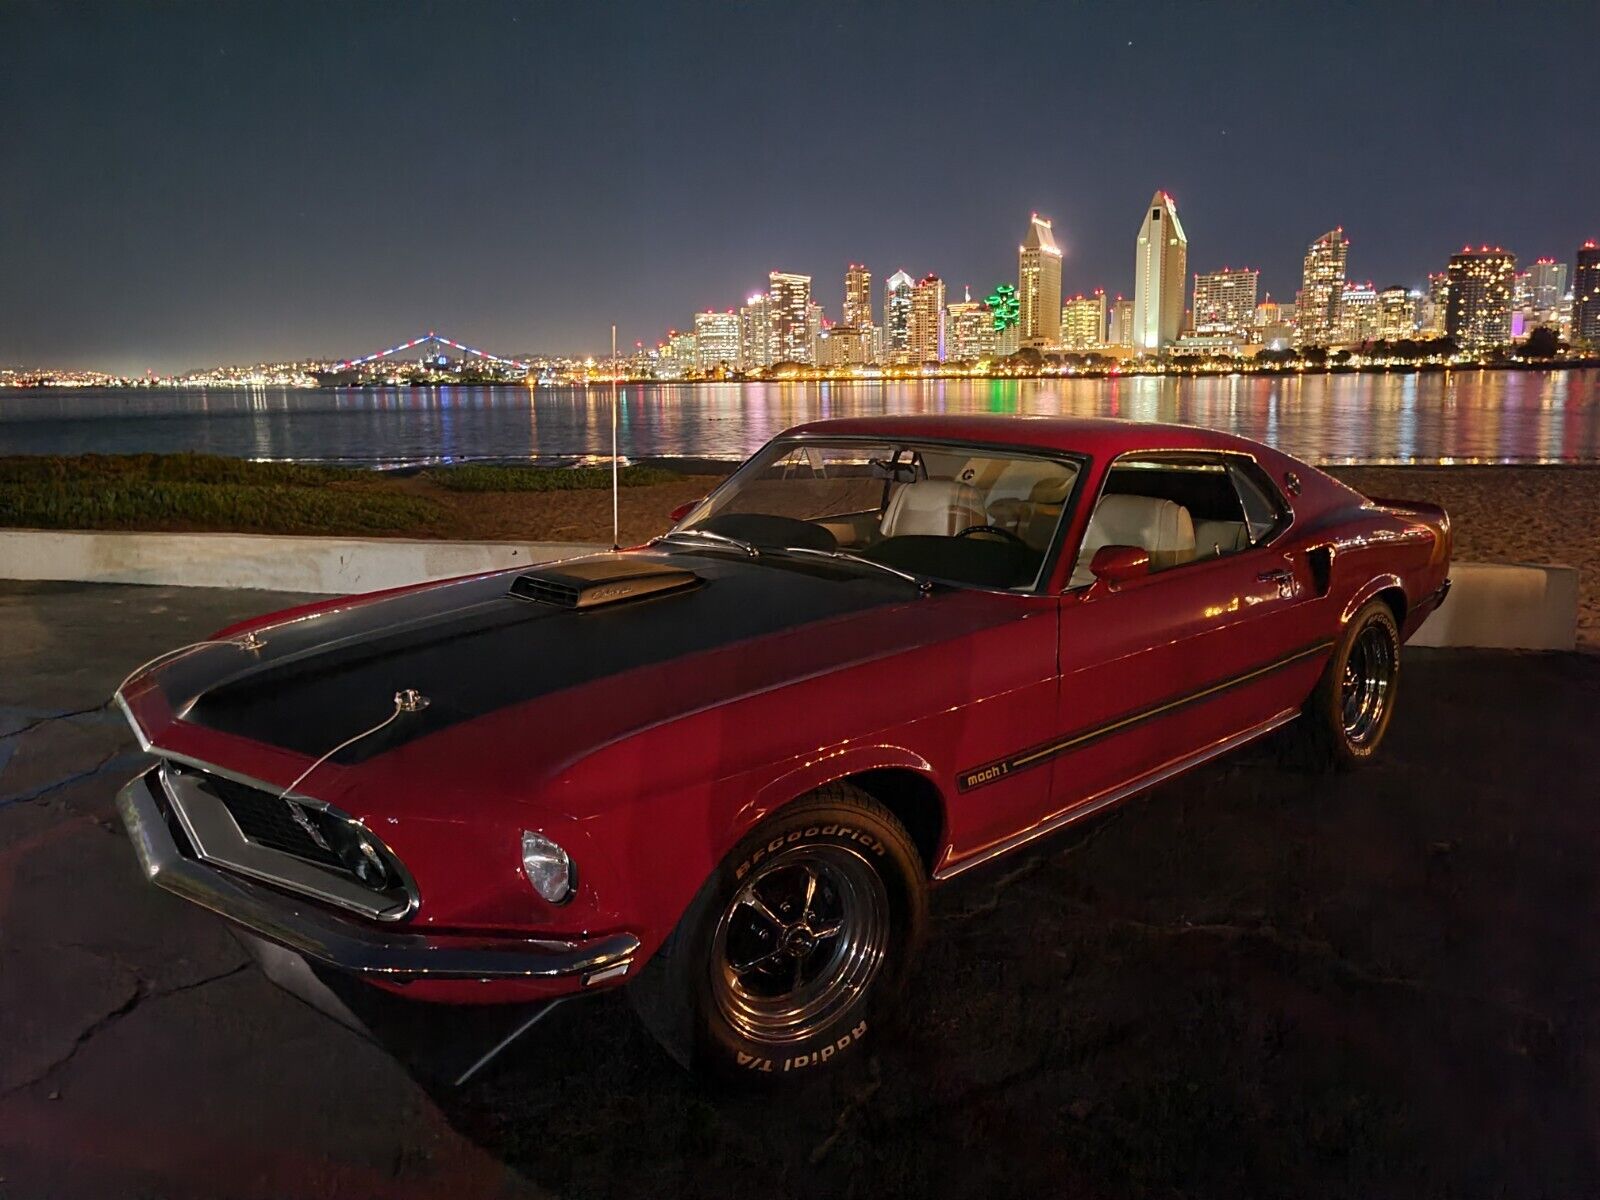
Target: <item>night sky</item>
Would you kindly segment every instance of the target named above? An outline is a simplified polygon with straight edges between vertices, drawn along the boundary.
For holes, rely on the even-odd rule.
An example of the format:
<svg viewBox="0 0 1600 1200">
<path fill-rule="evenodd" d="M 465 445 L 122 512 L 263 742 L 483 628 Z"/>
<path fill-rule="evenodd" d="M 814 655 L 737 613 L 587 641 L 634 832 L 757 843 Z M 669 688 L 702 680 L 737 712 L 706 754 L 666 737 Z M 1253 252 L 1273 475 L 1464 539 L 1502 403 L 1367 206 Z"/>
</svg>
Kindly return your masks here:
<svg viewBox="0 0 1600 1200">
<path fill-rule="evenodd" d="M 432 327 L 494 351 L 600 352 L 616 320 L 624 343 L 655 340 L 700 308 L 736 306 L 776 268 L 810 273 L 828 314 L 837 319 L 846 262 L 864 260 L 880 281 L 897 267 L 944 276 L 953 299 L 1015 277 L 1015 249 L 1033 209 L 1052 217 L 1064 251 L 1064 289 L 1131 291 L 1135 232 L 1153 190 L 1173 192 L 1190 241 L 1190 271 L 1257 265 L 1264 291 L 1292 300 L 1305 243 L 1337 223 L 1347 228 L 1353 278 L 1416 285 L 1466 240 L 1570 260 L 1581 239 L 1600 234 L 1600 158 L 1594 142 L 1600 5 L 1200 4 L 889 4 L 113 3 L 0 3 L 0 364 L 137 371 L 377 349 Z"/>
</svg>

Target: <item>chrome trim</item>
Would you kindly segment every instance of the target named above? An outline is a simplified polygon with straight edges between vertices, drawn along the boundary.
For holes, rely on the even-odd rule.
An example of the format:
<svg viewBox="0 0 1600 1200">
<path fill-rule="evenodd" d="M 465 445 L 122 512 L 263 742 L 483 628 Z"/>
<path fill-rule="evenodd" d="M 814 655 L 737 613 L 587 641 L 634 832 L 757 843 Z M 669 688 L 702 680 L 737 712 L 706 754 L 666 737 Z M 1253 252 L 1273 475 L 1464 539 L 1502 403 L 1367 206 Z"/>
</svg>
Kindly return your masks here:
<svg viewBox="0 0 1600 1200">
<path fill-rule="evenodd" d="M 134 733 L 141 752 L 225 778 L 239 784 L 272 794 L 282 793 L 282 798 L 322 810 L 328 810 L 332 807 L 326 801 L 292 790 L 284 793 L 281 786 L 228 768 L 219 764 L 159 746 L 152 742 L 134 717 L 125 699 L 120 692 L 113 696 Z"/>
<path fill-rule="evenodd" d="M 936 870 L 932 878 L 942 882 L 1051 833 L 1133 795 L 1152 787 L 1273 731 L 1299 716 L 1300 709 L 1285 709 L 1263 723 L 1215 742 L 1194 753 L 1172 761 L 1127 783 L 1108 790 L 995 844 Z"/>
<path fill-rule="evenodd" d="M 399 894 L 374 892 L 347 875 L 284 852 L 257 844 L 245 835 L 222 800 L 204 789 L 194 778 L 172 771 L 164 765 L 156 767 L 156 778 L 199 858 L 264 882 L 297 891 L 324 902 L 379 921 L 396 921 L 411 915 L 420 900 L 408 876 L 401 874 Z M 360 824 L 331 809 L 324 809 L 333 817 Z M 387 847 L 386 867 L 397 861 Z M 372 836 L 362 825 L 362 832 Z"/>
<path fill-rule="evenodd" d="M 154 800 L 147 772 L 130 781 L 117 795 L 117 808 L 148 880 L 304 957 L 355 973 L 399 977 L 502 979 L 545 979 L 593 975 L 631 962 L 641 943 L 631 934 L 613 934 L 584 944 L 520 938 L 470 940 L 446 938 L 365 925 L 182 855 Z"/>
</svg>

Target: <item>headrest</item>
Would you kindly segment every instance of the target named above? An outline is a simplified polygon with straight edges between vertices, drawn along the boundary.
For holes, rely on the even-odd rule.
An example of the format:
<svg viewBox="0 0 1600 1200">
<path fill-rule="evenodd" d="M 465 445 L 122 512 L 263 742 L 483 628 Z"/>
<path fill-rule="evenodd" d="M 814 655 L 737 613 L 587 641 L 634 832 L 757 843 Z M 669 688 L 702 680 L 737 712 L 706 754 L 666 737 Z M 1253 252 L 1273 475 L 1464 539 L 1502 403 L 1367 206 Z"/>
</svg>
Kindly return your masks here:
<svg viewBox="0 0 1600 1200">
<path fill-rule="evenodd" d="M 1088 555 L 1106 545 L 1128 545 L 1142 547 L 1152 554 L 1177 553 L 1194 550 L 1195 542 L 1191 516 L 1186 508 L 1170 500 L 1133 495 L 1114 494 L 1103 497 L 1096 509 L 1085 536 L 1084 551 Z"/>
</svg>

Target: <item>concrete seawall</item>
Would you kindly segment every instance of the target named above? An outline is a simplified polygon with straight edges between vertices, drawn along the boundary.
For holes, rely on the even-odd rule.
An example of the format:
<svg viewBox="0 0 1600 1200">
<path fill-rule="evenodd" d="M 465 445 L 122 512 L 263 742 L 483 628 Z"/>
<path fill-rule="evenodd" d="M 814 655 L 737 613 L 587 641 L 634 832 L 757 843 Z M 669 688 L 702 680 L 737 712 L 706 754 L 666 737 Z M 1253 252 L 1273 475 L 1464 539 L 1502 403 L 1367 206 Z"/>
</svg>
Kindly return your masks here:
<svg viewBox="0 0 1600 1200">
<path fill-rule="evenodd" d="M 417 582 L 534 564 L 605 549 L 595 544 L 556 542 L 459 542 L 206 533 L 184 534 L 83 531 L 0 530 L 0 578 L 236 588 L 338 594 L 378 590 Z M 1571 651 L 1576 646 L 1578 571 L 1565 566 L 1458 563 L 1452 567 L 1453 590 L 1445 605 L 1427 621 L 1414 640 L 1417 645 Z"/>
</svg>

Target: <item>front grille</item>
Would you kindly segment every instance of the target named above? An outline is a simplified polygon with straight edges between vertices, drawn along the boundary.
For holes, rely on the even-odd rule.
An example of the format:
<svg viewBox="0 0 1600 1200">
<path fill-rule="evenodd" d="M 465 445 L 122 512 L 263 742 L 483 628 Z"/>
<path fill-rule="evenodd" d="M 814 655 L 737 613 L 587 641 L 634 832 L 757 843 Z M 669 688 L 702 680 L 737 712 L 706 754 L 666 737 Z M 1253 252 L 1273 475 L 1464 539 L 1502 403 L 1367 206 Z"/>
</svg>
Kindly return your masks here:
<svg viewBox="0 0 1600 1200">
<path fill-rule="evenodd" d="M 245 836 L 256 844 L 341 871 L 346 868 L 337 855 L 319 845 L 308 832 L 295 821 L 289 802 L 270 792 L 250 787 L 217 775 L 203 774 L 204 786 L 221 800 Z M 306 816 L 314 822 L 320 815 L 307 808 Z"/>
</svg>

